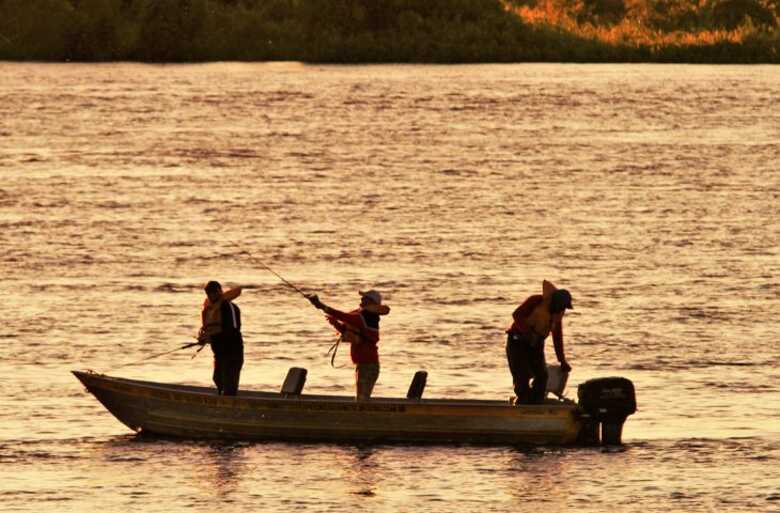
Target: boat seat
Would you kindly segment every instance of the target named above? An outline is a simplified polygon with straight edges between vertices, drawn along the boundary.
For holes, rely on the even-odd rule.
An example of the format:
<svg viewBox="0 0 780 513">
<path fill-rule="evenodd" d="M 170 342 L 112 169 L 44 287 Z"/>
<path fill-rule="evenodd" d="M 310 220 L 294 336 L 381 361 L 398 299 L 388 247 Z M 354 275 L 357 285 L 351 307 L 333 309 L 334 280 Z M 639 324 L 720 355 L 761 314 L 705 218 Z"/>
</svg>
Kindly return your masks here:
<svg viewBox="0 0 780 513">
<path fill-rule="evenodd" d="M 280 391 L 281 395 L 286 397 L 295 396 L 300 396 L 306 380 L 307 372 L 306 368 L 298 368 L 294 367 L 289 369 L 286 377 Z"/>
<path fill-rule="evenodd" d="M 407 399 L 416 400 L 420 400 L 422 396 L 427 380 L 427 371 L 417 371 L 414 376 L 407 393 Z"/>
</svg>

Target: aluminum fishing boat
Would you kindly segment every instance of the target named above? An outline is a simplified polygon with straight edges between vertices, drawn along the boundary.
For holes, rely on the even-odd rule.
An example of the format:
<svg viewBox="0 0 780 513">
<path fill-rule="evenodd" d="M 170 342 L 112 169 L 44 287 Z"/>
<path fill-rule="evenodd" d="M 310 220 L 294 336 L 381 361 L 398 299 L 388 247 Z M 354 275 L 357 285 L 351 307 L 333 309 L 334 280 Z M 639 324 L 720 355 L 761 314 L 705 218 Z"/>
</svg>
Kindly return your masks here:
<svg viewBox="0 0 780 513">
<path fill-rule="evenodd" d="M 623 422 L 636 408 L 633 385 L 626 378 L 603 378 L 584 383 L 579 388 L 579 404 L 567 399 L 549 399 L 545 404 L 514 406 L 507 401 L 437 399 L 421 399 L 427 375 L 423 370 L 416 374 L 406 398 L 372 398 L 367 401 L 356 401 L 354 397 L 302 394 L 306 369 L 291 368 L 279 392 L 241 391 L 234 397 L 217 395 L 213 388 L 151 382 L 109 376 L 88 371 L 72 371 L 86 388 L 121 422 L 135 432 L 193 439 L 271 440 L 361 442 L 519 444 L 567 445 L 581 443 L 620 444 Z"/>
</svg>

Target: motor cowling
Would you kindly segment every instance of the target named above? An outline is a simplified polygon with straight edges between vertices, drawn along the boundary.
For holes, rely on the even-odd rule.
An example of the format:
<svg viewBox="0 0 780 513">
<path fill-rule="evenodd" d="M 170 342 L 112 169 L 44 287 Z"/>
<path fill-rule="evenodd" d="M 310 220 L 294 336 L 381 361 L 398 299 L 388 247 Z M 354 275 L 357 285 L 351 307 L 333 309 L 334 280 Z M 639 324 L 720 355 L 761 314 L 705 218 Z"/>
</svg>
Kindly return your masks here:
<svg viewBox="0 0 780 513">
<path fill-rule="evenodd" d="M 632 382 L 626 378 L 620 377 L 608 377 L 588 380 L 578 386 L 578 405 L 588 419 L 590 425 L 585 428 L 592 432 L 590 438 L 595 437 L 598 442 L 599 425 L 601 433 L 601 442 L 606 445 L 617 444 L 621 443 L 623 425 L 628 415 L 633 414 L 636 410 L 636 403 L 635 390 Z"/>
</svg>

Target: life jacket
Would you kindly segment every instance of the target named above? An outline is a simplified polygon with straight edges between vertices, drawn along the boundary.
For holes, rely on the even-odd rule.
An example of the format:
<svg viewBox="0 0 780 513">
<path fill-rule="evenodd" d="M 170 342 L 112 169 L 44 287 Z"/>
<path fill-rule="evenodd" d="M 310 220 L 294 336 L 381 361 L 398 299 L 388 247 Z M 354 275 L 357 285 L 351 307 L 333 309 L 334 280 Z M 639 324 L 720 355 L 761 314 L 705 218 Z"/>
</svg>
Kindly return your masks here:
<svg viewBox="0 0 780 513">
<path fill-rule="evenodd" d="M 241 325 L 240 322 L 240 311 L 236 305 L 229 301 L 221 301 L 213 306 L 207 299 L 204 303 L 202 318 L 204 333 L 209 337 L 220 334 L 231 329 L 240 332 Z"/>
<path fill-rule="evenodd" d="M 544 301 L 543 301 L 537 305 L 526 319 L 526 323 L 536 336 L 540 337 L 542 341 L 548 336 L 552 328 L 553 317 L 549 310 L 548 304 Z"/>
<path fill-rule="evenodd" d="M 359 344 L 363 343 L 376 344 L 379 339 L 378 314 L 373 320 L 372 312 L 360 309 L 354 312 L 359 315 L 363 325 L 359 327 L 348 323 L 342 323 L 343 329 L 341 336 L 342 341 L 352 344 Z"/>
<path fill-rule="evenodd" d="M 551 332 L 555 333 L 556 329 L 555 322 L 556 316 L 550 312 L 550 306 L 553 294 L 558 289 L 551 283 L 544 280 L 542 286 L 542 294 L 531 296 L 520 306 L 524 309 L 520 319 L 516 319 L 506 333 L 514 334 L 515 338 L 523 336 L 531 346 L 537 346 L 541 345 Z M 529 304 L 528 308 L 525 304 Z"/>
<path fill-rule="evenodd" d="M 221 333 L 222 329 L 222 317 L 220 305 L 219 303 L 212 305 L 207 298 L 203 306 L 202 317 L 203 331 L 208 337 Z"/>
<path fill-rule="evenodd" d="M 535 339 L 542 343 L 545 340 L 552 330 L 553 326 L 553 318 L 548 305 L 541 301 L 533 310 L 529 316 L 524 320 L 533 333 Z"/>
<path fill-rule="evenodd" d="M 344 330 L 341 334 L 342 341 L 348 343 L 353 344 L 362 343 L 363 339 L 361 331 L 349 325 L 344 324 Z"/>
<path fill-rule="evenodd" d="M 553 315 L 550 311 L 550 304 L 553 293 L 558 289 L 550 282 L 543 279 L 542 288 L 542 292 L 543 299 L 533 310 L 526 320 L 527 325 L 531 328 L 535 335 L 544 341 L 550 333 L 553 327 Z"/>
<path fill-rule="evenodd" d="M 223 331 L 232 331 L 239 334 L 241 330 L 241 316 L 239 307 L 231 301 L 225 301 L 222 306 L 222 311 Z"/>
</svg>

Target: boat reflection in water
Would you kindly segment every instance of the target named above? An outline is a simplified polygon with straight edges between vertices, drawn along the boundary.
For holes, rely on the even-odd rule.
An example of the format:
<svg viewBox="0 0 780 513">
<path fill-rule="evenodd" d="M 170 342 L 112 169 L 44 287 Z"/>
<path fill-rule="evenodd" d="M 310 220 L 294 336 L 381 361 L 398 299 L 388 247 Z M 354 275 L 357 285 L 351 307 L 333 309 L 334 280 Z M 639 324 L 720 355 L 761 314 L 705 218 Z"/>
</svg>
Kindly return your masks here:
<svg viewBox="0 0 780 513">
<path fill-rule="evenodd" d="M 604 443 L 620 444 L 624 419 L 636 410 L 633 384 L 625 378 L 599 378 L 581 384 L 578 389 L 579 403 L 566 399 L 549 399 L 544 404 L 514 406 L 505 401 L 439 399 L 422 399 L 426 375 L 422 370 L 416 374 L 406 398 L 373 398 L 368 401 L 356 401 L 353 397 L 302 394 L 306 369 L 291 368 L 280 392 L 240 391 L 238 396 L 217 396 L 212 388 L 141 381 L 79 371 L 72 372 L 100 402 L 120 421 L 134 431 L 190 439 L 325 441 L 560 445 Z"/>
</svg>

